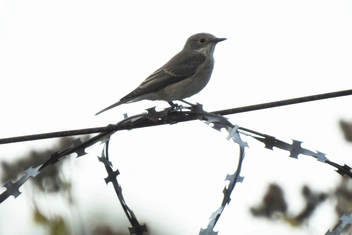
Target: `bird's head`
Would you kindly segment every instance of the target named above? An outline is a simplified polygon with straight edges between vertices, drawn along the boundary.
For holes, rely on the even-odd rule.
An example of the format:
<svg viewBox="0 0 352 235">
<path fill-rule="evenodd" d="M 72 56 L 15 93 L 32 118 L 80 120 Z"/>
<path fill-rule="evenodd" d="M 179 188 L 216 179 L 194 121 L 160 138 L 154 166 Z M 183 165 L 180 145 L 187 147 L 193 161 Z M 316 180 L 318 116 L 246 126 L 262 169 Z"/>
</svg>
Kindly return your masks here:
<svg viewBox="0 0 352 235">
<path fill-rule="evenodd" d="M 194 50 L 208 53 L 212 53 L 214 49 L 216 44 L 219 42 L 226 40 L 226 38 L 218 38 L 211 34 L 205 33 L 198 33 L 189 37 L 183 49 Z"/>
</svg>

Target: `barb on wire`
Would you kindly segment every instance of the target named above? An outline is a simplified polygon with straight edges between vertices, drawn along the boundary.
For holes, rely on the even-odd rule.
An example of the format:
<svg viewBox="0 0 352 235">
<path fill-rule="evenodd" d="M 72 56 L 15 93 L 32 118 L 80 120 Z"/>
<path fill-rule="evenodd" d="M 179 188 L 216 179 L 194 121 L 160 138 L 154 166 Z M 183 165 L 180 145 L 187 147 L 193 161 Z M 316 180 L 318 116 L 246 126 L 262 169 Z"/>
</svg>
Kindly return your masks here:
<svg viewBox="0 0 352 235">
<path fill-rule="evenodd" d="M 341 216 L 339 220 L 339 224 L 332 230 L 334 231 L 328 231 L 324 234 L 327 235 L 340 235 L 344 229 L 347 225 L 352 225 L 352 213 L 346 215 L 345 214 Z"/>
<path fill-rule="evenodd" d="M 5 183 L 3 187 L 7 188 L 6 189 L 0 196 L 0 203 L 1 203 L 5 200 L 11 195 L 17 198 L 21 193 L 19 190 L 19 189 L 29 178 L 34 177 L 39 174 L 39 167 L 41 166 L 39 166 L 35 168 L 31 167 L 26 170 L 24 174 L 17 182 L 13 183 L 10 180 Z"/>
</svg>

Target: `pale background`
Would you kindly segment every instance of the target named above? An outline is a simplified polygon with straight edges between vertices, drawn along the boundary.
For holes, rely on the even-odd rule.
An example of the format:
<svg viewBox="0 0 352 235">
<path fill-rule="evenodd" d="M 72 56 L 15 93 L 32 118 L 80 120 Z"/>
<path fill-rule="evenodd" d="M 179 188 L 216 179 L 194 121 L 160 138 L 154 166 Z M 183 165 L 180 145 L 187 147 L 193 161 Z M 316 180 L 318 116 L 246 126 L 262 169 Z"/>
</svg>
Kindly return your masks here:
<svg viewBox="0 0 352 235">
<path fill-rule="evenodd" d="M 98 116 L 93 116 L 96 112 L 115 102 L 133 89 L 152 72 L 161 66 L 182 48 L 187 38 L 194 33 L 205 32 L 229 39 L 218 44 L 215 53 L 216 64 L 211 81 L 203 91 L 187 100 L 203 104 L 205 110 L 212 111 L 295 97 L 348 89 L 352 88 L 352 1 L 105 1 L 10 1 L 0 0 L 0 49 L 1 107 L 0 138 L 37 133 L 102 126 L 121 120 L 123 113 L 139 113 L 152 106 L 166 107 L 166 103 L 145 101 L 122 106 Z M 198 234 L 200 227 L 205 226 L 210 215 L 220 205 L 225 175 L 233 172 L 237 155 L 237 146 L 225 140 L 226 135 L 215 131 L 198 121 L 174 125 L 141 129 L 116 133 L 111 140 L 111 156 L 114 166 L 121 171 L 120 182 L 123 187 L 126 200 L 141 222 L 147 223 L 150 234 Z M 333 202 L 326 202 L 303 229 L 296 228 L 251 217 L 248 208 L 259 203 L 268 184 L 274 181 L 283 185 L 290 212 L 295 213 L 303 207 L 300 191 L 302 184 L 308 184 L 315 189 L 330 191 L 341 178 L 332 168 L 302 155 L 299 160 L 289 159 L 286 152 L 265 150 L 262 145 L 248 138 L 250 147 L 247 151 L 242 174 L 245 178 L 244 183 L 235 187 L 232 200 L 218 223 L 219 235 L 234 234 L 323 234 L 334 225 L 337 219 L 332 208 Z M 352 164 L 350 157 L 352 149 L 344 140 L 338 125 L 339 118 L 352 119 L 350 111 L 352 96 L 310 103 L 228 116 L 231 122 L 284 140 L 299 139 L 312 149 L 326 153 L 328 158 L 341 164 Z M 103 179 L 106 175 L 102 164 L 95 157 L 102 149 L 98 145 L 89 155 L 72 162 L 71 172 L 80 207 L 79 213 L 84 222 L 89 211 L 94 211 L 100 219 L 112 224 L 120 223 L 120 229 L 127 232 L 128 223 L 110 185 L 106 186 Z M 41 234 L 42 230 L 32 224 L 25 186 L 22 195 L 15 200 L 11 197 L 0 206 L 0 234 Z M 0 145 L 1 159 L 17 158 L 30 148 L 41 149 L 54 140 Z M 47 202 L 46 207 L 53 209 L 54 205 Z"/>
</svg>

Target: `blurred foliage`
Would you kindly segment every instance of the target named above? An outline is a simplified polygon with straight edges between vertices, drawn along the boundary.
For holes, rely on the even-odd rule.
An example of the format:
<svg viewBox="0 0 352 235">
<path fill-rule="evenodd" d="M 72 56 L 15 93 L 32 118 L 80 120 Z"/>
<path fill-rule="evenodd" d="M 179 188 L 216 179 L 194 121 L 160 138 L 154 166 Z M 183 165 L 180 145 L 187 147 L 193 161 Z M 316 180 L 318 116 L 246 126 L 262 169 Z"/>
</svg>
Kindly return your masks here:
<svg viewBox="0 0 352 235">
<path fill-rule="evenodd" d="M 345 120 L 340 120 L 339 125 L 340 123 L 340 127 L 344 135 L 346 141 L 348 142 L 352 142 L 352 122 L 344 121 Z"/>
<path fill-rule="evenodd" d="M 339 185 L 331 192 L 320 192 L 314 191 L 306 185 L 303 186 L 301 190 L 302 197 L 305 204 L 301 211 L 295 215 L 293 215 L 287 210 L 289 203 L 285 200 L 284 191 L 278 184 L 270 184 L 262 200 L 261 204 L 250 208 L 250 210 L 253 216 L 265 218 L 269 220 L 280 220 L 289 224 L 294 227 L 301 226 L 305 226 L 310 218 L 311 218 L 315 210 L 317 210 L 322 203 L 327 200 L 336 202 L 335 208 L 336 214 L 338 218 L 345 214 L 350 214 L 352 211 L 352 182 L 350 178 L 342 177 Z M 345 234 L 352 234 L 352 230 L 349 226 L 344 229 Z M 338 221 L 335 226 L 339 225 L 340 221 Z"/>
<path fill-rule="evenodd" d="M 347 214 L 351 213 L 352 209 L 352 183 L 350 178 L 344 177 L 341 181 L 336 190 L 334 193 L 335 198 L 336 196 L 337 202 L 335 208 L 336 212 L 338 215 Z"/>
<path fill-rule="evenodd" d="M 117 232 L 110 225 L 98 223 L 104 223 L 92 215 L 92 219 L 94 219 L 94 224 L 98 225 L 90 231 L 86 231 L 88 226 L 81 222 L 79 216 L 75 216 L 71 213 L 74 211 L 75 204 L 74 195 L 72 195 L 72 181 L 68 175 L 69 172 L 63 170 L 64 165 L 68 162 L 70 158 L 64 157 L 58 162 L 45 168 L 35 177 L 30 179 L 25 186 L 32 188 L 33 196 L 28 195 L 29 202 L 33 207 L 32 215 L 34 223 L 46 229 L 48 235 L 61 235 L 80 234 L 103 235 L 124 235 Z M 72 145 L 73 138 L 66 137 L 59 139 L 57 143 L 47 149 L 40 151 L 33 150 L 16 160 L 10 162 L 6 161 L 1 161 L 1 181 L 5 182 L 9 180 L 16 180 L 30 167 L 36 167 L 42 164 L 49 159 L 51 154 L 69 147 Z M 57 200 L 57 196 L 63 199 L 67 206 L 65 216 L 49 206 L 52 199 Z M 38 204 L 43 204 L 43 200 L 47 201 L 45 209 Z"/>
<path fill-rule="evenodd" d="M 15 180 L 19 178 L 24 171 L 31 167 L 36 167 L 42 164 L 49 159 L 51 154 L 60 149 L 66 148 L 70 146 L 73 139 L 68 137 L 59 139 L 58 143 L 55 145 L 53 149 L 49 149 L 38 151 L 32 150 L 24 156 L 16 160 L 10 162 L 6 161 L 1 162 L 2 175 L 1 176 L 1 182 L 6 182 L 9 180 Z M 66 190 L 68 186 L 64 179 L 59 175 L 62 164 L 69 158 L 63 158 L 63 160 L 55 164 L 45 168 L 36 177 L 31 179 L 31 181 L 40 191 L 47 192 L 58 192 L 64 190 Z"/>
<path fill-rule="evenodd" d="M 67 224 L 62 216 L 54 216 L 54 218 L 50 218 L 46 216 L 37 208 L 36 207 L 33 213 L 34 221 L 41 226 L 45 226 L 45 227 L 49 228 L 49 230 L 48 234 L 54 235 L 58 235 L 67 234 L 67 235 L 71 234 L 68 228 L 67 229 Z"/>
<path fill-rule="evenodd" d="M 285 215 L 287 210 L 287 204 L 284 198 L 283 190 L 277 185 L 275 184 L 270 184 L 267 191 L 262 201 L 262 204 L 256 207 L 253 207 L 250 209 L 253 215 L 259 217 L 264 217 L 272 219 L 276 219 L 281 217 Z"/>
<path fill-rule="evenodd" d="M 327 199 L 328 195 L 327 193 L 318 192 L 314 192 L 306 185 L 302 187 L 301 193 L 304 199 L 305 205 L 300 212 L 296 215 L 291 215 L 287 209 L 289 202 L 286 202 L 283 189 L 279 185 L 275 184 L 270 184 L 266 193 L 262 200 L 261 204 L 255 207 L 249 208 L 253 216 L 259 217 L 263 217 L 272 220 L 282 219 L 290 224 L 294 226 L 299 226 L 303 224 L 308 220 L 319 205 Z"/>
<path fill-rule="evenodd" d="M 292 226 L 304 226 L 311 217 L 313 213 L 322 203 L 328 199 L 336 202 L 335 207 L 336 215 L 339 219 L 344 214 L 350 214 L 352 211 L 352 180 L 347 177 L 341 177 L 341 181 L 332 192 L 321 192 L 313 191 L 308 185 L 304 185 L 301 190 L 305 205 L 297 215 L 291 215 L 287 210 L 289 204 L 284 197 L 284 191 L 279 185 L 275 184 L 269 185 L 260 205 L 254 206 L 249 209 L 254 217 L 260 217 L 272 220 L 283 219 L 281 220 L 288 223 Z M 352 122 L 349 122 L 341 120 L 339 124 L 342 131 L 347 142 L 352 142 Z M 347 226 L 343 231 L 347 234 L 352 234 L 351 226 Z M 340 222 L 338 221 L 336 227 Z"/>
</svg>

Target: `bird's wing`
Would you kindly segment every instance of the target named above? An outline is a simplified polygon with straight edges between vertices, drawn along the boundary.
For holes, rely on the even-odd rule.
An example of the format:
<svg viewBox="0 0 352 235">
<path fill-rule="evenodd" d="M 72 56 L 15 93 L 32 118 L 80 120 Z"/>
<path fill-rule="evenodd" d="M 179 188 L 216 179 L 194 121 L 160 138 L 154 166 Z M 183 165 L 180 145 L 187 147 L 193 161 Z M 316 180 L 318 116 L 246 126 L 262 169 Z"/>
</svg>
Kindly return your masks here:
<svg viewBox="0 0 352 235">
<path fill-rule="evenodd" d="M 132 100 L 140 96 L 148 93 L 155 92 L 166 87 L 167 86 L 188 78 L 192 76 L 198 72 L 200 66 L 204 63 L 206 59 L 205 55 L 199 53 L 195 53 L 191 55 L 184 56 L 184 53 L 180 52 L 180 53 L 176 55 L 168 62 L 164 66 L 157 70 L 153 73 L 147 78 L 133 91 L 121 99 L 121 101 L 125 101 Z"/>
</svg>

